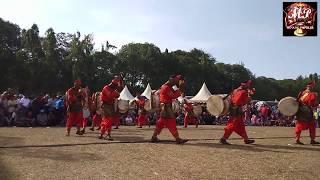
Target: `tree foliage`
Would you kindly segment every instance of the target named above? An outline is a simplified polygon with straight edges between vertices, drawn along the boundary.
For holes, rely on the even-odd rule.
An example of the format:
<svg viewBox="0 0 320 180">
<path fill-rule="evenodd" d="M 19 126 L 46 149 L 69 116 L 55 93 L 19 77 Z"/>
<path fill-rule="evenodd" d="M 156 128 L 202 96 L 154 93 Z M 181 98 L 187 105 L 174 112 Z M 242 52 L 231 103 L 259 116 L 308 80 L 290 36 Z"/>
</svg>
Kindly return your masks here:
<svg viewBox="0 0 320 180">
<path fill-rule="evenodd" d="M 79 31 L 74 34 L 61 32 L 56 33 L 53 28 L 49 28 L 45 33 L 44 37 L 39 37 L 39 30 L 37 25 L 33 24 L 30 29 L 20 29 L 19 26 L 3 20 L 0 17 L 0 66 L 2 70 L 0 72 L 0 90 L 4 90 L 9 87 L 14 88 L 24 93 L 50 93 L 63 92 L 72 85 L 73 80 L 79 78 L 93 90 L 101 90 L 103 86 L 111 80 L 113 76 L 120 73 L 123 74 L 125 82 L 133 93 L 143 90 L 148 82 L 152 88 L 156 89 L 160 87 L 162 83 L 168 79 L 169 75 L 176 73 L 180 73 L 185 76 L 187 84 L 186 95 L 195 95 L 204 81 L 212 93 L 227 93 L 238 86 L 241 82 L 252 78 L 257 92 L 254 97 L 255 99 L 268 100 L 279 99 L 286 96 L 296 96 L 299 91 L 311 80 L 319 81 L 319 76 L 317 73 L 311 74 L 307 77 L 300 76 L 295 79 L 278 80 L 265 77 L 256 77 L 242 64 L 227 64 L 217 61 L 217 59 L 202 50 L 195 48 L 189 51 L 178 50 L 170 52 L 167 48 L 163 53 L 156 45 L 148 43 L 131 43 L 124 45 L 118 49 L 117 53 L 110 53 L 109 50 L 118 48 L 108 42 L 98 50 L 94 49 L 93 34 L 87 34 L 82 35 Z M 320 89 L 319 84 L 316 89 Z"/>
</svg>

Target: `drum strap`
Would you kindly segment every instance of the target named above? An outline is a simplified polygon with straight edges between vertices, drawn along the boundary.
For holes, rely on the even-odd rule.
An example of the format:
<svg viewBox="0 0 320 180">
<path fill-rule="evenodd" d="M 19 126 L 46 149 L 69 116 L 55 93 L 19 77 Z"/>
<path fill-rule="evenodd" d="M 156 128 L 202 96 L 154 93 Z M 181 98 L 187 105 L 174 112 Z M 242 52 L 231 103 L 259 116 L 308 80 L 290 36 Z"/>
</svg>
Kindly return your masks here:
<svg viewBox="0 0 320 180">
<path fill-rule="evenodd" d="M 312 109 L 308 106 L 300 103 L 299 106 L 299 107 L 298 111 L 296 115 L 298 120 L 303 121 L 311 121 L 315 118 L 313 118 L 313 113 Z"/>
<path fill-rule="evenodd" d="M 166 103 L 168 104 L 162 103 L 160 105 L 160 117 L 167 118 L 175 118 L 175 114 L 172 107 L 172 103 Z"/>
<path fill-rule="evenodd" d="M 230 110 L 229 108 L 230 112 L 230 115 L 233 116 L 239 116 L 244 115 L 244 113 L 241 106 L 231 105 L 230 106 Z"/>
<path fill-rule="evenodd" d="M 103 103 L 102 107 L 104 115 L 105 116 L 114 116 L 115 114 L 114 105 L 105 103 Z"/>
</svg>

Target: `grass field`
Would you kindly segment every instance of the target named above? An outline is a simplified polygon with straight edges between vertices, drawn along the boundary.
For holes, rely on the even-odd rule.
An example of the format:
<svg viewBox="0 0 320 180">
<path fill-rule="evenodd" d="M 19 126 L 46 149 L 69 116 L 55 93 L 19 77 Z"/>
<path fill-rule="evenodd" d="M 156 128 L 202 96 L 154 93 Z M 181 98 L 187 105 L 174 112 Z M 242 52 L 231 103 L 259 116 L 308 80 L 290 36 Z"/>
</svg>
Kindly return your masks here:
<svg viewBox="0 0 320 180">
<path fill-rule="evenodd" d="M 202 126 L 197 129 L 191 126 L 186 129 L 179 128 L 180 136 L 191 140 L 185 145 L 176 145 L 168 130 L 164 130 L 159 138 L 163 141 L 157 144 L 148 143 L 153 131 L 153 127 L 140 129 L 121 126 L 119 130 L 112 130 L 114 141 L 112 142 L 97 139 L 98 132 L 89 132 L 81 137 L 75 135 L 74 129 L 70 137 L 64 137 L 64 128 L 0 128 L 0 180 L 13 179 L 32 180 L 43 179 L 85 179 L 196 179 L 305 179 L 315 180 L 320 178 L 320 146 L 313 146 L 309 144 L 308 131 L 304 131 L 302 141 L 307 145 L 295 145 L 293 138 L 293 128 L 273 127 L 247 127 L 248 135 L 256 140 L 255 145 L 245 145 L 241 139 L 234 133 L 229 142 L 234 145 L 219 145 L 219 139 L 223 133 L 223 126 Z"/>
</svg>

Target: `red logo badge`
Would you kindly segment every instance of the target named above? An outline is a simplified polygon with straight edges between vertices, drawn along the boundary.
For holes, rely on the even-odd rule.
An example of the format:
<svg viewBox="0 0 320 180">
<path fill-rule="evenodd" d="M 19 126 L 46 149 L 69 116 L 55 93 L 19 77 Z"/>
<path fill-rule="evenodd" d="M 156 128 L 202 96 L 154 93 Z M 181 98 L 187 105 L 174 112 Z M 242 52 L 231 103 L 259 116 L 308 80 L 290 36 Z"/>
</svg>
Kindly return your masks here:
<svg viewBox="0 0 320 180">
<path fill-rule="evenodd" d="M 317 36 L 317 2 L 284 2 L 283 5 L 283 35 L 286 36 Z"/>
</svg>

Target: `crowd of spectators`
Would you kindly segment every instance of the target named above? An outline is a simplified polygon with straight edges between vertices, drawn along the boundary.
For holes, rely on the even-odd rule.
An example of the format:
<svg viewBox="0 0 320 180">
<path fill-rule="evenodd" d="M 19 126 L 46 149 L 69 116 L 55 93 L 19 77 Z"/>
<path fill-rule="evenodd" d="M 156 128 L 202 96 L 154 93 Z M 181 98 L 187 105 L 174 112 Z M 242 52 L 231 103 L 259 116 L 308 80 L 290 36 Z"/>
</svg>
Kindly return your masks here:
<svg viewBox="0 0 320 180">
<path fill-rule="evenodd" d="M 51 95 L 47 94 L 40 96 L 29 96 L 16 93 L 13 90 L 9 89 L 0 95 L 0 126 L 20 126 L 24 127 L 45 126 L 65 126 L 66 118 L 66 109 L 64 103 L 64 96 L 60 95 Z M 244 109 L 245 115 L 245 121 L 246 125 L 259 126 L 295 126 L 295 117 L 287 117 L 282 115 L 277 108 L 277 103 L 270 103 L 272 104 L 265 103 L 258 105 L 253 103 Z M 224 116 L 216 117 L 209 114 L 203 106 L 203 113 L 198 117 L 199 125 L 224 125 L 228 120 L 228 115 Z M 130 110 L 125 114 L 121 114 L 120 121 L 122 125 L 136 125 L 137 110 Z M 149 114 L 149 125 L 154 125 L 158 117 L 156 112 Z M 184 119 L 184 113 L 182 109 L 178 114 L 177 119 L 177 125 L 183 125 Z M 320 125 L 320 107 L 315 112 L 315 117 Z M 90 117 L 88 125 L 92 124 Z"/>
<path fill-rule="evenodd" d="M 0 126 L 22 126 L 26 127 L 41 126 L 50 126 L 63 125 L 65 120 L 65 112 L 64 107 L 63 96 L 59 95 L 51 95 L 47 94 L 40 96 L 29 96 L 16 93 L 13 90 L 9 89 L 0 95 Z"/>
</svg>

